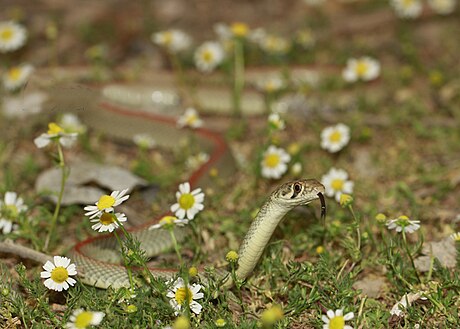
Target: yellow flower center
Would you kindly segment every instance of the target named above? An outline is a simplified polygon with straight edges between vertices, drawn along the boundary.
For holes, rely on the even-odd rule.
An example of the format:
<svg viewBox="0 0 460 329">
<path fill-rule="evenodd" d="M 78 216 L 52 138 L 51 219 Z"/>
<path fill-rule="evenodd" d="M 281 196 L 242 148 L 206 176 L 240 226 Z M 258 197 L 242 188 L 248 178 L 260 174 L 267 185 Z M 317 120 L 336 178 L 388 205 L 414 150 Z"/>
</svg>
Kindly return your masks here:
<svg viewBox="0 0 460 329">
<path fill-rule="evenodd" d="M 19 213 L 18 209 L 16 205 L 12 204 L 13 205 L 4 205 L 5 211 L 5 215 L 10 218 L 15 218 L 17 217 Z"/>
<path fill-rule="evenodd" d="M 54 268 L 51 272 L 51 278 L 54 282 L 58 283 L 62 283 L 66 281 L 68 278 L 69 277 L 67 269 L 61 266 Z"/>
<path fill-rule="evenodd" d="M 204 52 L 203 50 L 202 57 L 203 61 L 207 62 L 208 63 L 212 62 L 214 58 L 213 53 L 209 50 L 205 50 Z"/>
<path fill-rule="evenodd" d="M 20 79 L 21 75 L 21 69 L 17 67 L 13 67 L 15 68 L 11 68 L 8 72 L 8 76 L 10 80 L 16 81 Z"/>
<path fill-rule="evenodd" d="M 274 92 L 277 88 L 276 83 L 272 81 L 268 81 L 265 86 L 266 92 L 270 93 Z"/>
<path fill-rule="evenodd" d="M 176 220 L 176 217 L 172 216 L 165 216 L 159 220 L 160 224 L 167 225 L 173 225 L 175 220 Z"/>
<path fill-rule="evenodd" d="M 4 30 L 0 32 L 0 38 L 4 41 L 8 41 L 12 39 L 14 34 L 14 33 L 13 29 L 9 28 L 5 28 Z"/>
<path fill-rule="evenodd" d="M 83 329 L 88 327 L 90 325 L 93 318 L 93 314 L 92 312 L 84 311 L 76 316 L 75 323 L 75 327 Z"/>
<path fill-rule="evenodd" d="M 173 39 L 173 33 L 169 31 L 163 33 L 163 43 L 166 45 L 170 45 L 172 43 Z"/>
<path fill-rule="evenodd" d="M 270 168 L 274 168 L 278 166 L 280 162 L 280 158 L 278 154 L 268 154 L 267 156 L 266 154 L 264 161 L 266 166 Z"/>
<path fill-rule="evenodd" d="M 241 37 L 243 37 L 247 35 L 249 30 L 249 27 L 244 23 L 238 22 L 231 24 L 231 32 L 232 32 L 234 36 Z"/>
<path fill-rule="evenodd" d="M 102 195 L 104 196 L 101 196 L 97 204 L 97 206 L 99 210 L 103 210 L 107 208 L 109 208 L 113 206 L 116 200 L 112 196 L 106 195 Z"/>
<path fill-rule="evenodd" d="M 185 210 L 192 208 L 195 203 L 195 199 L 193 195 L 190 193 L 184 193 L 179 197 L 179 201 L 178 202 L 181 208 Z"/>
<path fill-rule="evenodd" d="M 185 287 L 181 287 L 177 289 L 175 293 L 175 299 L 179 305 L 182 305 L 187 298 L 188 296 L 188 304 L 190 304 L 192 302 L 193 298 L 192 292 L 189 288 Z"/>
<path fill-rule="evenodd" d="M 48 135 L 56 135 L 63 131 L 63 130 L 60 126 L 53 122 L 48 124 Z"/>
<path fill-rule="evenodd" d="M 336 130 L 334 132 L 330 134 L 329 138 L 330 142 L 336 143 L 340 141 L 342 138 L 342 136 L 340 132 Z"/>
<path fill-rule="evenodd" d="M 367 73 L 368 69 L 368 65 L 367 63 L 363 61 L 359 61 L 357 64 L 356 69 L 355 69 L 358 76 L 362 76 Z"/>
<path fill-rule="evenodd" d="M 114 215 L 110 213 L 103 213 L 100 218 L 99 220 L 102 225 L 106 225 L 106 226 L 111 224 L 115 222 Z"/>
<path fill-rule="evenodd" d="M 186 122 L 188 125 L 192 125 L 198 120 L 198 116 L 195 114 L 188 114 L 186 118 Z"/>
<path fill-rule="evenodd" d="M 343 316 L 336 316 L 332 318 L 329 323 L 329 328 L 332 329 L 343 329 L 345 325 L 345 321 Z"/>
<path fill-rule="evenodd" d="M 403 0 L 403 5 L 407 7 L 411 6 L 414 2 L 414 0 Z"/>
<path fill-rule="evenodd" d="M 397 218 L 397 222 L 399 226 L 406 226 L 410 224 L 410 220 L 407 216 L 403 215 L 402 215 Z"/>
<path fill-rule="evenodd" d="M 331 185 L 333 189 L 337 191 L 341 191 L 343 189 L 344 181 L 341 179 L 334 179 L 333 181 L 332 179 Z"/>
</svg>

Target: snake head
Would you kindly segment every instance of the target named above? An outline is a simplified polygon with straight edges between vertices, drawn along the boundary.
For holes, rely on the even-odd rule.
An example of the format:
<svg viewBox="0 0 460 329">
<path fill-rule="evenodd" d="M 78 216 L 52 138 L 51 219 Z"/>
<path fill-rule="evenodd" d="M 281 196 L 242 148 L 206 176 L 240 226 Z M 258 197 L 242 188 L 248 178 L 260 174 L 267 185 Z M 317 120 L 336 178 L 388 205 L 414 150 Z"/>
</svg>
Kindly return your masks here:
<svg viewBox="0 0 460 329">
<path fill-rule="evenodd" d="M 323 196 L 325 192 L 325 187 L 318 181 L 314 179 L 301 179 L 282 184 L 278 189 L 273 192 L 274 199 L 278 201 L 281 205 L 286 206 L 290 208 L 301 205 L 305 205 L 316 199 L 321 199 L 322 204 L 322 208 L 325 209 L 324 197 Z"/>
</svg>

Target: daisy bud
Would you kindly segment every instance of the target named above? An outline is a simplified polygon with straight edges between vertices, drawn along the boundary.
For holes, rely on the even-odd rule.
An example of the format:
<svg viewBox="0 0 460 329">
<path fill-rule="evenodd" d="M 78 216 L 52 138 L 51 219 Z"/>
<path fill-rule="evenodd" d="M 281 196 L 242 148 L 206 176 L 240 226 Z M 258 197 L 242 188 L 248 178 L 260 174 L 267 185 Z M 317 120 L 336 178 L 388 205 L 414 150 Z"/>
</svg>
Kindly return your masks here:
<svg viewBox="0 0 460 329">
<path fill-rule="evenodd" d="M 350 195 L 345 193 L 340 195 L 340 205 L 345 208 L 346 207 L 350 206 L 353 202 L 353 197 Z"/>
<path fill-rule="evenodd" d="M 226 255 L 226 260 L 229 262 L 233 263 L 237 262 L 237 261 L 239 257 L 238 253 L 236 251 L 233 250 L 229 251 Z"/>
</svg>

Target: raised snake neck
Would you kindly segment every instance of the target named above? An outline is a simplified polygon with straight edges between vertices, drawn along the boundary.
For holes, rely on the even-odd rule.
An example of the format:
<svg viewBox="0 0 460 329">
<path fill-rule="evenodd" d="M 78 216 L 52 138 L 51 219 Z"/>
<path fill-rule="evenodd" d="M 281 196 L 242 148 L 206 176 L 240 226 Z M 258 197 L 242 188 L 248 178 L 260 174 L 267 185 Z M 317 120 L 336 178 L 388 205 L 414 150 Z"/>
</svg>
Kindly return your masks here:
<svg viewBox="0 0 460 329">
<path fill-rule="evenodd" d="M 258 261 L 274 230 L 285 214 L 292 209 L 295 205 L 306 204 L 318 198 L 318 193 L 324 193 L 324 187 L 315 180 L 300 180 L 281 185 L 270 195 L 249 228 L 239 251 L 238 267 L 236 274 L 239 279 L 244 279 L 252 272 Z M 168 146 L 185 136 L 189 135 L 190 131 L 177 128 L 175 118 L 140 109 L 116 105 L 97 95 L 94 99 L 87 103 L 97 105 L 93 108 L 89 107 L 78 113 L 90 127 L 118 138 L 129 139 L 136 133 L 157 133 L 153 136 L 161 144 Z M 76 263 L 81 281 L 87 284 L 102 288 L 110 288 L 129 287 L 130 283 L 126 267 L 119 265 L 121 261 L 116 240 L 112 234 L 104 234 L 78 243 L 72 251 L 72 259 Z M 196 140 L 210 155 L 209 161 L 194 171 L 190 176 L 189 181 L 192 187 L 202 187 L 213 183 L 208 174 L 209 170 L 214 168 L 218 170 L 220 177 L 230 177 L 234 169 L 234 162 L 224 139 L 219 134 L 204 128 L 192 130 Z M 131 230 L 132 235 L 140 242 L 146 256 L 151 257 L 172 248 L 169 232 L 162 229 L 148 230 L 149 226 L 157 221 L 161 216 L 152 221 Z M 289 193 L 296 182 L 302 185 L 303 191 L 310 191 L 307 197 L 299 203 L 294 205 L 289 199 L 286 203 L 281 202 L 281 194 Z M 149 269 L 154 277 L 172 278 L 177 273 L 175 269 L 162 269 L 155 268 Z M 178 241 L 184 240 L 187 235 L 187 230 L 176 228 L 175 234 Z M 62 105 L 63 99 L 69 100 L 69 96 L 61 93 L 55 97 L 55 101 Z M 226 270 L 217 270 L 218 277 L 222 278 L 226 277 Z M 227 278 L 226 285 L 232 285 L 232 280 Z M 74 102 L 81 101 L 77 96 Z"/>
</svg>

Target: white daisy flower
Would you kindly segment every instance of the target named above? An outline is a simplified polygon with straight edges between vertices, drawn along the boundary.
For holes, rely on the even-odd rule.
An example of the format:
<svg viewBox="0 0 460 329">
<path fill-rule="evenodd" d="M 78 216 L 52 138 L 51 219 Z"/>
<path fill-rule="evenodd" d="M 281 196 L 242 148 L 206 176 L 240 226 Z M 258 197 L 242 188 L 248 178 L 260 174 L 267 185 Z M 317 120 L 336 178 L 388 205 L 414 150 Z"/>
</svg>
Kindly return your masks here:
<svg viewBox="0 0 460 329">
<path fill-rule="evenodd" d="M 278 148 L 274 145 L 270 145 L 263 155 L 263 158 L 261 162 L 262 172 L 262 176 L 266 178 L 278 179 L 286 172 L 288 168 L 287 164 L 291 158 L 289 154 L 282 148 Z"/>
<path fill-rule="evenodd" d="M 182 278 L 178 278 L 174 283 L 172 288 L 168 290 L 167 294 L 166 296 L 170 298 L 170 305 L 175 309 L 175 315 L 178 315 L 182 308 L 186 302 L 189 306 L 191 311 L 198 315 L 201 311 L 202 307 L 196 300 L 203 298 L 204 294 L 201 292 L 199 292 L 202 286 L 198 284 L 186 285 L 185 284 Z"/>
<path fill-rule="evenodd" d="M 349 325 L 346 325 L 345 322 L 354 318 L 354 313 L 350 312 L 345 315 L 343 315 L 343 309 L 339 309 L 334 312 L 333 310 L 328 310 L 327 312 L 327 316 L 323 315 L 322 319 L 325 324 L 323 325 L 323 329 L 353 329 L 353 327 Z"/>
<path fill-rule="evenodd" d="M 24 203 L 22 198 L 17 196 L 18 195 L 14 192 L 9 191 L 5 193 L 4 200 L 0 200 L 0 231 L 4 234 L 8 234 L 17 229 L 18 225 L 14 224 L 13 220 L 17 218 L 20 214 L 26 212 L 28 208 Z"/>
<path fill-rule="evenodd" d="M 78 309 L 73 311 L 68 323 L 66 325 L 66 329 L 85 329 L 93 325 L 99 325 L 102 321 L 106 313 L 100 312 L 86 311 L 82 309 Z"/>
<path fill-rule="evenodd" d="M 17 193 L 9 191 L 5 193 L 4 200 L 0 200 L 0 209 L 2 216 L 5 216 L 12 219 L 17 218 L 19 214 L 25 212 L 28 208 L 24 203 L 23 199 L 20 197 L 18 197 Z"/>
<path fill-rule="evenodd" d="M 149 134 L 135 134 L 133 137 L 133 142 L 139 147 L 143 149 L 152 149 L 156 146 L 156 142 L 154 138 Z"/>
<path fill-rule="evenodd" d="M 201 152 L 196 155 L 192 156 L 190 156 L 186 161 L 186 167 L 191 170 L 194 170 L 198 168 L 207 162 L 208 162 L 210 157 L 209 154 L 208 154 L 204 152 Z"/>
<path fill-rule="evenodd" d="M 96 231 L 101 232 L 112 232 L 119 227 L 118 223 L 122 223 L 127 221 L 127 216 L 123 213 L 119 213 L 103 212 L 95 218 L 90 220 L 90 222 L 95 223 L 91 228 Z"/>
<path fill-rule="evenodd" d="M 82 134 L 86 132 L 87 128 L 80 120 L 77 115 L 76 115 L 72 113 L 64 113 L 61 117 L 58 123 L 59 126 L 63 128 L 63 130 L 69 133 L 75 133 Z"/>
<path fill-rule="evenodd" d="M 33 66 L 28 64 L 21 64 L 23 65 L 12 67 L 6 72 L 3 77 L 3 82 L 5 89 L 10 90 L 8 91 L 13 91 L 21 87 L 26 84 L 30 76 L 34 70 Z"/>
<path fill-rule="evenodd" d="M 0 52 L 4 53 L 16 50 L 22 47 L 25 43 L 27 37 L 27 33 L 25 28 L 21 25 L 12 21 L 5 21 L 0 23 Z"/>
<path fill-rule="evenodd" d="M 94 205 L 90 205 L 83 208 L 86 210 L 85 216 L 89 216 L 91 219 L 100 216 L 104 212 L 110 212 L 114 211 L 114 207 L 116 207 L 129 198 L 129 195 L 126 195 L 129 189 L 125 189 L 121 191 L 114 191 L 109 195 L 105 195 L 101 196 L 99 200 Z"/>
<path fill-rule="evenodd" d="M 73 286 L 77 281 L 69 276 L 77 275 L 76 264 L 71 264 L 71 260 L 69 258 L 58 256 L 54 256 L 54 263 L 49 261 L 46 262 L 43 267 L 45 270 L 40 273 L 41 278 L 46 278 L 44 285 L 49 289 L 57 291 L 67 290 L 69 286 Z"/>
<path fill-rule="evenodd" d="M 220 39 L 225 40 L 227 40 L 234 37 L 237 38 L 244 38 L 248 36 L 249 36 L 250 32 L 249 26 L 247 24 L 240 22 L 235 22 L 229 25 L 222 23 L 218 23 L 214 26 L 214 30 Z"/>
<path fill-rule="evenodd" d="M 285 127 L 285 123 L 278 113 L 271 113 L 268 117 L 268 123 L 271 128 L 275 130 L 283 130 Z"/>
<path fill-rule="evenodd" d="M 26 93 L 19 96 L 5 97 L 3 101 L 3 112 L 6 117 L 13 118 L 21 118 L 25 117 L 29 115 L 36 114 L 41 112 L 43 103 L 47 100 L 47 95 L 43 93 L 39 92 L 34 92 L 30 93 Z"/>
<path fill-rule="evenodd" d="M 198 128 L 202 126 L 203 122 L 199 116 L 198 112 L 193 108 L 187 108 L 182 116 L 180 116 L 177 122 L 178 127 L 183 128 L 183 127 Z"/>
<path fill-rule="evenodd" d="M 341 169 L 331 168 L 328 173 L 322 176 L 321 182 L 325 187 L 325 194 L 329 197 L 335 197 L 336 202 L 340 202 L 340 197 L 343 193 L 348 194 L 352 194 L 353 192 L 354 183 L 348 179 L 348 174 L 345 170 Z"/>
<path fill-rule="evenodd" d="M 164 226 L 167 227 L 174 227 L 175 225 L 179 226 L 183 226 L 188 223 L 188 220 L 186 219 L 178 219 L 177 217 L 173 216 L 163 216 L 165 217 L 161 218 L 159 222 L 149 227 L 150 230 L 154 229 L 158 229 Z"/>
<path fill-rule="evenodd" d="M 73 145 L 77 138 L 78 133 L 68 133 L 64 131 L 64 129 L 57 124 L 53 122 L 48 124 L 48 129 L 47 133 L 43 133 L 38 137 L 34 139 L 34 142 L 37 147 L 40 148 L 46 147 L 52 140 L 58 140 L 61 145 L 65 147 L 69 147 Z"/>
<path fill-rule="evenodd" d="M 390 0 L 390 2 L 395 11 L 397 16 L 401 18 L 407 18 L 412 19 L 418 17 L 421 13 L 423 8 L 422 3 L 420 0 Z"/>
<path fill-rule="evenodd" d="M 458 242 L 460 242 L 460 232 L 457 232 L 452 234 L 451 233 L 450 237 L 453 241 Z"/>
<path fill-rule="evenodd" d="M 412 233 L 419 229 L 420 227 L 420 221 L 418 220 L 411 220 L 406 216 L 402 215 L 395 219 L 393 219 L 389 220 L 386 224 L 389 230 L 394 229 L 398 232 L 402 232 L 403 230 L 408 233 Z"/>
<path fill-rule="evenodd" d="M 221 64 L 225 56 L 224 50 L 220 43 L 212 41 L 209 41 L 204 43 L 195 50 L 194 57 L 195 64 L 198 69 L 203 72 L 208 73 L 214 70 L 217 66 Z"/>
<path fill-rule="evenodd" d="M 340 123 L 338 125 L 326 127 L 321 133 L 321 147 L 329 152 L 334 153 L 339 151 L 345 147 L 348 143 L 350 139 L 350 130 L 348 126 L 344 124 Z"/>
<path fill-rule="evenodd" d="M 19 226 L 18 225 L 13 223 L 13 221 L 7 219 L 1 218 L 0 221 L 0 232 L 4 234 L 8 234 L 12 232 L 17 230 Z"/>
<path fill-rule="evenodd" d="M 174 29 L 164 31 L 155 33 L 153 33 L 151 38 L 154 43 L 166 49 L 172 53 L 177 53 L 185 50 L 189 48 L 191 44 L 191 39 L 189 35 L 184 32 L 180 30 Z"/>
<path fill-rule="evenodd" d="M 428 4 L 435 13 L 442 15 L 447 15 L 452 13 L 455 9 L 457 0 L 428 0 Z"/>
<path fill-rule="evenodd" d="M 276 35 L 268 34 L 265 38 L 261 39 L 259 43 L 259 47 L 264 51 L 269 54 L 274 55 L 282 55 L 286 54 L 289 50 L 291 46 L 290 42 L 288 39 Z"/>
<path fill-rule="evenodd" d="M 200 188 L 198 188 L 192 191 L 191 190 L 189 182 L 186 182 L 179 185 L 179 191 L 176 192 L 177 203 L 173 204 L 170 209 L 175 214 L 178 219 L 182 219 L 186 218 L 191 221 L 195 216 L 198 213 L 204 209 L 204 205 L 203 204 L 205 195 Z"/>
<path fill-rule="evenodd" d="M 296 176 L 300 176 L 300 175 L 302 172 L 302 164 L 299 162 L 294 163 L 291 167 L 291 171 L 292 175 Z"/>
<path fill-rule="evenodd" d="M 345 68 L 342 73 L 343 79 L 347 82 L 355 82 L 359 80 L 366 81 L 370 81 L 375 79 L 379 77 L 380 71 L 380 65 L 378 60 L 366 56 L 356 59 L 353 58 L 348 60 Z"/>
<path fill-rule="evenodd" d="M 270 94 L 278 92 L 285 88 L 285 83 L 281 76 L 272 76 L 261 80 L 256 83 L 256 88 L 265 93 Z"/>
<path fill-rule="evenodd" d="M 303 29 L 296 32 L 295 39 L 296 43 L 300 45 L 302 48 L 307 49 L 311 49 L 316 43 L 316 39 L 314 34 L 312 30 L 307 28 Z"/>
</svg>

